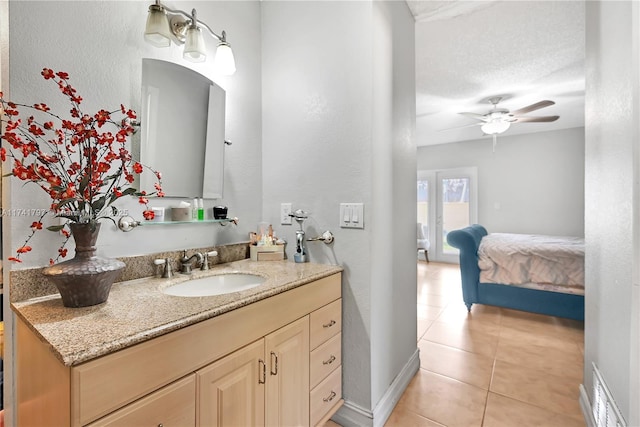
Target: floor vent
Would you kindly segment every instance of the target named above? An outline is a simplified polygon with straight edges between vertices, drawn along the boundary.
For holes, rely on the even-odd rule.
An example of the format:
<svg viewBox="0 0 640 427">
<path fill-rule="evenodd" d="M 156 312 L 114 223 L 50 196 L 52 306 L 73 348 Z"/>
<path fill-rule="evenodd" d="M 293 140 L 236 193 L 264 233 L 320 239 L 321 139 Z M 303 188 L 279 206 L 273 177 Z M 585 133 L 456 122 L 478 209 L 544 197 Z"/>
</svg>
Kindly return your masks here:
<svg viewBox="0 0 640 427">
<path fill-rule="evenodd" d="M 593 363 L 593 385 L 592 408 L 593 416 L 597 427 L 628 427 L 616 404 L 597 367 Z"/>
</svg>

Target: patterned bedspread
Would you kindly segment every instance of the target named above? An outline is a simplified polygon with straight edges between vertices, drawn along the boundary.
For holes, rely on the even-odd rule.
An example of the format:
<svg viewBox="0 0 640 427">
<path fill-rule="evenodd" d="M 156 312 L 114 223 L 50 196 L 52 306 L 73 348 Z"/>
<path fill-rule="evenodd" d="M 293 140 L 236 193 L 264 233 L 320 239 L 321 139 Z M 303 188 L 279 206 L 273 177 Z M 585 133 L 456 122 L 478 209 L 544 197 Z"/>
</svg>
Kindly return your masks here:
<svg viewBox="0 0 640 427">
<path fill-rule="evenodd" d="M 563 292 L 572 293 L 583 293 L 584 285 L 584 238 L 500 233 L 492 233 L 482 238 L 478 251 L 480 274 L 480 282 L 518 285 L 529 287 L 537 287 L 549 290 L 562 291 L 563 286 L 568 288 Z"/>
</svg>

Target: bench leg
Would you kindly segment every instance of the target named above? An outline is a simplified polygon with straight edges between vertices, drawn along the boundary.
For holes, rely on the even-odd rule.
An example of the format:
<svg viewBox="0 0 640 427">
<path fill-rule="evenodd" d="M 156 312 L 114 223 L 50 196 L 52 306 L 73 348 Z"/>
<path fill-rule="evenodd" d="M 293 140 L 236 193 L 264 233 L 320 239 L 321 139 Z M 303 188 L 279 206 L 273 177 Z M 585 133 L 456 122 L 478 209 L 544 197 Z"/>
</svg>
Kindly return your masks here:
<svg viewBox="0 0 640 427">
<path fill-rule="evenodd" d="M 465 304 L 467 307 L 469 313 L 471 311 L 472 303 L 465 303 Z"/>
</svg>

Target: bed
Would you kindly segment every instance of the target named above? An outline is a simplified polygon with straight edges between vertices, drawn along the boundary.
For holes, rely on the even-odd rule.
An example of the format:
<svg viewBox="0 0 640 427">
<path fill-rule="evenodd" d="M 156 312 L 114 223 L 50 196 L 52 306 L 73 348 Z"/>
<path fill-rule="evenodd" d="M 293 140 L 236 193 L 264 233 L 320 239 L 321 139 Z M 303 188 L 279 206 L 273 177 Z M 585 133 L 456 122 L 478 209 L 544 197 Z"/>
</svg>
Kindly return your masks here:
<svg viewBox="0 0 640 427">
<path fill-rule="evenodd" d="M 557 244 L 552 252 L 531 252 L 526 247 L 526 242 L 531 235 L 509 235 L 499 236 L 515 239 L 515 243 L 510 242 L 506 253 L 502 253 L 502 258 L 513 264 L 510 268 L 511 276 L 499 274 L 500 267 L 492 266 L 485 256 L 494 234 L 489 234 L 483 226 L 476 224 L 462 229 L 452 231 L 447 234 L 447 243 L 460 250 L 460 265 L 463 295 L 463 299 L 470 312 L 473 304 L 484 304 L 579 320 L 584 320 L 584 240 L 577 238 L 568 238 L 568 245 L 561 245 L 557 240 L 566 239 L 552 236 L 532 236 L 536 237 L 551 237 Z M 562 281 L 566 283 L 554 283 L 543 275 L 534 274 L 532 278 L 530 273 L 540 271 L 538 262 L 550 261 L 546 268 L 553 277 L 553 281 Z M 566 262 L 559 267 L 547 267 L 564 258 Z M 505 276 L 513 280 L 505 281 Z M 496 247 L 501 244 L 494 242 Z"/>
</svg>

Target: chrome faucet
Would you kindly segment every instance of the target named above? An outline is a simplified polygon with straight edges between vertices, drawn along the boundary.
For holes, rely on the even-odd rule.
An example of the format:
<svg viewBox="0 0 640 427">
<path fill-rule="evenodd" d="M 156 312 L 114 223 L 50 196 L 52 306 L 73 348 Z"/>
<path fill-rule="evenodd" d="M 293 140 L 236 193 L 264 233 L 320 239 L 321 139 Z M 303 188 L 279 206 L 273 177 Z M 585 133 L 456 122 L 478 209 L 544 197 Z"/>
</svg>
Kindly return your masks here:
<svg viewBox="0 0 640 427">
<path fill-rule="evenodd" d="M 195 253 L 189 257 L 187 257 L 187 252 L 185 249 L 182 256 L 179 261 L 180 261 L 181 274 L 192 274 L 192 265 L 194 258 L 197 260 L 197 264 L 202 264 L 204 259 L 203 255 L 198 252 Z"/>
</svg>

